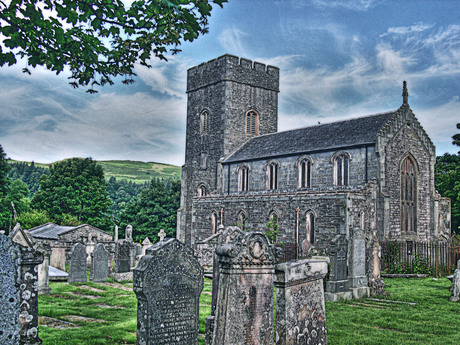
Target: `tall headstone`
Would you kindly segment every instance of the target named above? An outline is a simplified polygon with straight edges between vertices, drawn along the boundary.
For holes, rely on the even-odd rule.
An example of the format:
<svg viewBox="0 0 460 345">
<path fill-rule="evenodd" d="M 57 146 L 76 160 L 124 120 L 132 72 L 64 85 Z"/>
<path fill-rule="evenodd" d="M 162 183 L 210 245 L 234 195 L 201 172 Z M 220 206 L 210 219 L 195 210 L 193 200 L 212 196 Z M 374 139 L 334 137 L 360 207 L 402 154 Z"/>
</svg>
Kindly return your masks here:
<svg viewBox="0 0 460 345">
<path fill-rule="evenodd" d="M 349 284 L 347 272 L 347 260 L 348 242 L 345 235 L 337 235 L 331 242 L 331 248 L 330 253 L 331 263 L 329 279 L 326 284 L 326 291 L 325 298 L 329 301 L 336 301 L 342 299 L 352 299 L 352 293 L 349 289 Z"/>
<path fill-rule="evenodd" d="M 327 272 L 327 268 L 328 264 L 326 260 L 305 259 L 279 264 L 275 266 L 276 305 L 276 345 L 300 344 L 323 345 L 327 344 L 326 329 L 326 317 L 323 284 L 323 280 Z"/>
<path fill-rule="evenodd" d="M 132 236 L 132 232 L 133 230 L 132 225 L 129 224 L 125 229 L 125 240 L 128 241 L 132 242 L 133 241 Z"/>
<path fill-rule="evenodd" d="M 275 252 L 273 246 L 269 244 L 267 237 L 261 232 L 247 232 L 240 234 L 230 243 L 217 246 L 216 251 L 220 267 L 220 273 L 218 297 L 216 309 L 214 332 L 212 341 L 214 345 L 224 344 L 229 345 L 268 345 L 273 344 L 273 277 L 275 261 Z"/>
<path fill-rule="evenodd" d="M 213 259 L 213 273 L 212 296 L 211 315 L 206 318 L 206 325 L 205 337 L 206 344 L 210 345 L 212 343 L 212 339 L 215 321 L 215 311 L 217 304 L 217 299 L 220 273 L 218 260 L 217 255 L 214 250 Z M 222 245 L 230 243 L 242 232 L 238 227 L 228 227 L 224 230 L 223 224 L 219 225 L 217 234 L 218 236 L 218 240 L 217 245 Z"/>
<path fill-rule="evenodd" d="M 118 235 L 119 237 L 118 230 L 118 225 L 115 225 L 114 234 L 114 241 L 117 242 L 118 240 Z"/>
<path fill-rule="evenodd" d="M 457 263 L 457 267 L 454 273 L 452 280 L 452 284 L 450 301 L 455 302 L 457 302 L 460 298 L 460 259 Z"/>
<path fill-rule="evenodd" d="M 377 234 L 375 231 L 374 236 L 374 240 L 372 254 L 372 275 L 369 280 L 370 292 L 371 296 L 378 295 L 385 295 L 389 294 L 385 292 L 385 284 L 381 277 L 381 251 L 380 242 Z"/>
<path fill-rule="evenodd" d="M 351 241 L 352 241 L 351 254 L 349 277 L 350 287 L 353 294 L 353 298 L 357 298 L 368 297 L 370 293 L 368 285 L 368 278 L 366 275 L 366 244 L 365 233 L 360 229 L 354 229 Z"/>
<path fill-rule="evenodd" d="M 36 248 L 36 249 L 43 254 L 44 259 L 42 263 L 38 267 L 38 294 L 47 294 L 52 293 L 51 289 L 49 286 L 49 267 L 51 252 L 51 248 L 49 244 L 41 242 Z"/>
<path fill-rule="evenodd" d="M 91 259 L 90 280 L 96 282 L 103 282 L 107 280 L 109 271 L 108 268 L 108 264 L 109 252 L 105 248 L 105 246 L 101 243 L 96 245 L 95 249 L 91 255 Z"/>
<path fill-rule="evenodd" d="M 112 275 L 115 280 L 118 281 L 129 280 L 133 279 L 132 267 L 134 266 L 134 259 L 135 249 L 132 242 L 124 240 L 116 242 L 115 254 L 114 271 Z"/>
<path fill-rule="evenodd" d="M 66 249 L 65 245 L 58 244 L 54 244 L 51 249 L 50 266 L 54 267 L 60 270 L 64 271 L 66 270 L 65 265 L 66 267 L 66 254 L 65 249 Z"/>
<path fill-rule="evenodd" d="M 37 265 L 43 261 L 43 255 L 34 249 L 22 246 L 14 242 L 6 236 L 0 234 L 0 304 L 1 308 L 0 315 L 0 344 L 5 345 L 27 344 L 34 345 L 43 344 L 38 335 L 38 284 Z"/>
<path fill-rule="evenodd" d="M 76 243 L 72 248 L 70 260 L 68 281 L 69 283 L 80 282 L 87 282 L 87 256 L 86 249 L 84 245 L 80 243 Z"/>
<path fill-rule="evenodd" d="M 146 251 L 150 246 L 151 248 L 152 244 L 150 240 L 149 240 L 147 236 L 143 241 L 142 244 L 142 255 L 143 257 L 146 253 Z"/>
<path fill-rule="evenodd" d="M 198 344 L 199 297 L 203 287 L 203 271 L 191 248 L 176 239 L 168 239 L 160 242 L 149 248 L 134 271 L 133 289 L 138 299 L 137 327 L 137 345 L 194 345 Z"/>
</svg>

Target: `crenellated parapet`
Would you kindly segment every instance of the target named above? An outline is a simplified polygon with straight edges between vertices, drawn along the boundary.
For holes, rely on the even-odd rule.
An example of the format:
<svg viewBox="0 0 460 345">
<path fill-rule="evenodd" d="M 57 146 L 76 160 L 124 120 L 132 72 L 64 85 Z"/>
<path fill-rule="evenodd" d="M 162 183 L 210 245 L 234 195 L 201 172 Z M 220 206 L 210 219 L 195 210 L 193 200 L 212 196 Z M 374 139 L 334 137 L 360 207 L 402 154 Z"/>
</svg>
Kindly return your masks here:
<svg viewBox="0 0 460 345">
<path fill-rule="evenodd" d="M 201 64 L 188 70 L 187 93 L 201 88 L 210 85 L 220 82 L 231 81 L 274 91 L 279 92 L 279 68 L 272 66 L 227 54 L 220 57 Z"/>
</svg>

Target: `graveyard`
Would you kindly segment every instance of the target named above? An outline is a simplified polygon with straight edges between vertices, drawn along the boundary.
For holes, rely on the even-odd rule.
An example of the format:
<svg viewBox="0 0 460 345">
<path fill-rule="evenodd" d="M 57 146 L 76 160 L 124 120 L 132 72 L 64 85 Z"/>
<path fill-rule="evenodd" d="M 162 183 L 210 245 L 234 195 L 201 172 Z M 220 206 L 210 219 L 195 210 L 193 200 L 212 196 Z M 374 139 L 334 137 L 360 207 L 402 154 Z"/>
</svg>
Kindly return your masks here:
<svg viewBox="0 0 460 345">
<path fill-rule="evenodd" d="M 387 303 L 363 299 L 344 302 L 326 302 L 327 335 L 329 344 L 432 344 L 457 344 L 459 339 L 458 328 L 460 321 L 459 306 L 448 302 L 450 283 L 445 277 L 435 280 L 429 277 L 417 279 L 397 278 L 385 279 L 389 296 L 385 299 L 402 302 L 416 303 L 416 305 L 401 303 Z M 50 283 L 54 295 L 40 295 L 39 300 L 39 332 L 44 344 L 62 345 L 119 344 L 136 344 L 136 299 L 130 282 L 117 283 L 113 281 L 104 283 Z M 200 297 L 200 319 L 198 344 L 204 345 L 205 319 L 211 312 L 211 279 L 205 279 L 203 290 Z M 47 318 L 60 319 L 61 323 L 53 323 Z"/>
</svg>

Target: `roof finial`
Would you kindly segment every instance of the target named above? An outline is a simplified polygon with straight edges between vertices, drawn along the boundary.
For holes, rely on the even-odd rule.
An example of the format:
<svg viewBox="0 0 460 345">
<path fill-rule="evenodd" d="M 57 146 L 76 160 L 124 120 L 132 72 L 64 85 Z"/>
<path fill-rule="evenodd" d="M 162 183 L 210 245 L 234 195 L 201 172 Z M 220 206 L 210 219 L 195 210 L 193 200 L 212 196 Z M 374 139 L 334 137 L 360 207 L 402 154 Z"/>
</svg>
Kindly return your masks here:
<svg viewBox="0 0 460 345">
<path fill-rule="evenodd" d="M 403 100 L 403 104 L 408 104 L 408 99 L 409 93 L 408 95 L 407 85 L 406 81 L 403 81 L 403 94 L 402 92 Z"/>
</svg>

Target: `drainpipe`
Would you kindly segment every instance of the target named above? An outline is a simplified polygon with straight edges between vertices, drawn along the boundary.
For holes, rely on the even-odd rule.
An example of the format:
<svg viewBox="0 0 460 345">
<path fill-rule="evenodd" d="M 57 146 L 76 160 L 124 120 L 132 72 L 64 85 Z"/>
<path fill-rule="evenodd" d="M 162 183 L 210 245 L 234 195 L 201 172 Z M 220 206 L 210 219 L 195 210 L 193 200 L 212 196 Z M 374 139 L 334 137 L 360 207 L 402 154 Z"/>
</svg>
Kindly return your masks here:
<svg viewBox="0 0 460 345">
<path fill-rule="evenodd" d="M 297 248 L 296 253 L 297 251 L 297 259 L 299 255 L 299 218 L 300 208 L 296 208 L 296 244 Z"/>
</svg>

